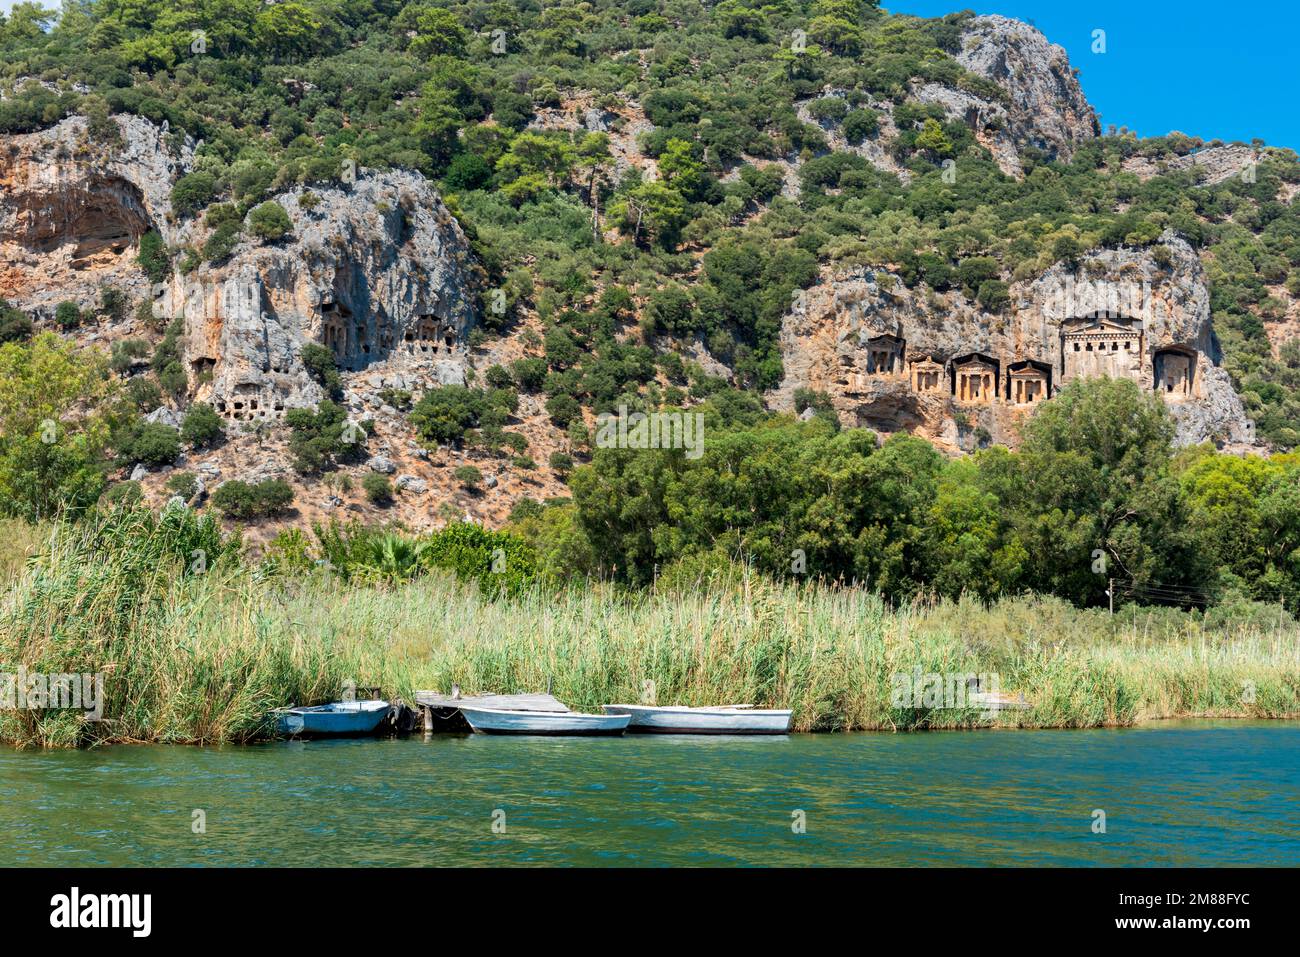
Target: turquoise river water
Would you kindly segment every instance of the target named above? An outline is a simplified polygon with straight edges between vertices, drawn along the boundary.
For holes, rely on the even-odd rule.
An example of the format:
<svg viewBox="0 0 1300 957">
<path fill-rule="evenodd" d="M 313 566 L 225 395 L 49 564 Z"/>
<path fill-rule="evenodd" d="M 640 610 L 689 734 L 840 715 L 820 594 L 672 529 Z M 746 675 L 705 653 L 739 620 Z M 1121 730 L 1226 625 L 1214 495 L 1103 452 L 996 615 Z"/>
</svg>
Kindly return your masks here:
<svg viewBox="0 0 1300 957">
<path fill-rule="evenodd" d="M 91 865 L 1023 865 L 1300 865 L 1300 723 L 1178 722 L 1121 730 L 809 735 L 770 738 L 634 737 L 604 739 L 467 736 L 274 744 L 219 748 L 148 746 L 55 752 L 0 750 L 0 865 L 86 866 Z"/>
</svg>

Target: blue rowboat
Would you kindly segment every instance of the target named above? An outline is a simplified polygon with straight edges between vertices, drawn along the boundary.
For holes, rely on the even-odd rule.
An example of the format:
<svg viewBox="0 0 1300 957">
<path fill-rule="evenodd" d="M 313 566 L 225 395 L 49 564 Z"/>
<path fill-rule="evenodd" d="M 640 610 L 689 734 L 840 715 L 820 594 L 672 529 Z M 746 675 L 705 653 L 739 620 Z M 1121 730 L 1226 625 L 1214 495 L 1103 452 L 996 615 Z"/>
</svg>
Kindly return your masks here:
<svg viewBox="0 0 1300 957">
<path fill-rule="evenodd" d="M 551 712 L 495 709 L 463 706 L 459 709 L 475 732 L 489 734 L 543 735 L 622 735 L 630 720 L 627 715 L 596 715 L 571 712 Z"/>
<path fill-rule="evenodd" d="M 659 706 L 612 704 L 604 706 L 604 711 L 611 715 L 627 715 L 630 719 L 628 733 L 694 734 L 736 735 L 743 734 L 788 734 L 792 714 L 791 710 L 755 709 L 748 705 L 732 705 L 711 707 Z"/>
<path fill-rule="evenodd" d="M 391 711 L 389 703 L 382 700 L 336 702 L 317 706 L 276 709 L 277 730 L 280 734 L 288 736 L 356 736 L 372 734 Z"/>
</svg>

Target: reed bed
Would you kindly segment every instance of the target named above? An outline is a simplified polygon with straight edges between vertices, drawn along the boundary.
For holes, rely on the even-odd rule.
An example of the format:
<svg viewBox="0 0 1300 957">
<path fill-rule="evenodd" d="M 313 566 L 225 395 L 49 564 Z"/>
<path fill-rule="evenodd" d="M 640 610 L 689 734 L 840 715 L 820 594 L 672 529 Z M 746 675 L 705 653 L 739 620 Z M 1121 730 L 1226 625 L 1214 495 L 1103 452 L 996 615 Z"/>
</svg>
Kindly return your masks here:
<svg viewBox="0 0 1300 957">
<path fill-rule="evenodd" d="M 448 690 L 454 682 L 468 693 L 550 690 L 577 710 L 597 710 L 604 702 L 640 700 L 646 680 L 654 683 L 658 701 L 691 704 L 742 702 L 793 709 L 795 730 L 816 731 L 984 727 L 1095 727 L 1182 716 L 1288 717 L 1300 715 L 1300 629 L 1287 614 L 1208 617 L 1169 609 L 1080 610 L 1056 599 L 1027 596 L 986 604 L 975 601 L 919 601 L 893 608 L 868 589 L 781 585 L 744 574 L 704 587 L 630 593 L 600 582 L 560 591 L 539 588 L 511 597 L 486 598 L 473 586 L 435 572 L 401 585 L 346 585 L 323 571 L 291 579 L 269 577 L 235 559 L 193 574 L 181 556 L 171 558 L 130 543 L 68 534 L 52 536 L 48 550 L 14 575 L 0 607 L 0 672 L 104 673 L 105 722 L 90 723 L 72 711 L 0 711 L 0 740 L 19 746 L 69 746 L 107 742 L 248 742 L 269 734 L 268 711 L 276 706 L 332 700 L 349 680 L 410 702 L 416 689 Z M 897 707 L 891 699 L 897 675 L 996 675 L 1002 690 L 1023 694 L 1029 708 L 989 715 L 976 707 Z"/>
</svg>

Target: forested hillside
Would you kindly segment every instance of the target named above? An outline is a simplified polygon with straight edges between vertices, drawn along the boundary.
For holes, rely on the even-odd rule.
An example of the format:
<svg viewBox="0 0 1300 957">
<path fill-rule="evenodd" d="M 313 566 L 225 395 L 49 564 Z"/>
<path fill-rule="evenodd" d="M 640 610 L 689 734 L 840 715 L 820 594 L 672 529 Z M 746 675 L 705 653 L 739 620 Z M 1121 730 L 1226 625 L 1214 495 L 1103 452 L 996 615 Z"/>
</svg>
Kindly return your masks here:
<svg viewBox="0 0 1300 957">
<path fill-rule="evenodd" d="M 929 20 L 887 14 L 869 0 L 594 0 L 585 3 L 194 0 L 85 0 L 53 13 L 22 2 L 0 26 L 0 130 L 8 140 L 85 117 L 87 151 L 114 149 L 123 116 L 161 125 L 173 160 L 190 164 L 169 189 L 175 245 L 152 229 L 132 239 L 131 267 L 153 284 L 212 273 L 243 250 L 275 246 L 361 171 L 414 170 L 432 182 L 469 244 L 474 302 L 464 384 L 379 390 L 389 424 L 350 435 L 345 391 L 359 388 L 323 347 L 304 346 L 300 359 L 326 399 L 287 415 L 281 439 L 293 473 L 203 497 L 189 465 L 236 434 L 195 398 L 210 373 L 185 354 L 185 330 L 121 284 L 47 311 L 1 276 L 0 509 L 30 520 L 143 494 L 134 465 L 157 467 L 143 493 L 179 497 L 238 521 L 288 520 L 294 495 L 353 501 L 366 522 L 418 515 L 499 517 L 530 543 L 546 576 L 607 576 L 643 585 L 666 573 L 700 577 L 741 559 L 773 575 L 866 581 L 892 595 L 1051 591 L 1087 604 L 1103 601 L 1108 577 L 1128 582 L 1132 597 L 1204 603 L 1227 595 L 1300 602 L 1300 466 L 1289 452 L 1300 445 L 1300 169 L 1293 150 L 1251 143 L 1226 173 L 1197 157 L 1240 155 L 1177 133 L 1152 140 L 1098 127 L 1084 105 L 1025 102 L 958 60 L 971 44 L 972 13 Z M 974 440 L 975 456 L 950 460 L 922 440 L 896 434 L 886 442 L 842 419 L 823 390 L 797 389 L 794 419 L 764 406 L 788 373 L 780 333 L 801 293 L 861 268 L 893 276 L 939 314 L 959 301 L 994 326 L 1008 317 L 1017 284 L 1115 249 L 1169 262 L 1168 235 L 1187 241 L 1204 269 L 1221 360 L 1269 458 L 1170 448 L 1174 432 L 1164 405 L 1125 382 L 1074 383 L 1029 420 L 1017 451 Z M 701 410 L 710 428 L 705 455 L 594 448 L 592 415 L 619 408 Z M 381 440 L 397 449 L 406 439 L 450 450 L 431 479 L 444 501 L 413 504 L 376 471 L 356 496 L 350 480 Z M 282 560 L 318 558 L 325 543 L 291 535 L 270 547 Z M 54 446 L 33 436 L 50 416 L 70 438 Z M 509 473 L 511 501 L 473 509 Z M 176 413 L 176 428 L 141 418 L 165 406 Z"/>
</svg>

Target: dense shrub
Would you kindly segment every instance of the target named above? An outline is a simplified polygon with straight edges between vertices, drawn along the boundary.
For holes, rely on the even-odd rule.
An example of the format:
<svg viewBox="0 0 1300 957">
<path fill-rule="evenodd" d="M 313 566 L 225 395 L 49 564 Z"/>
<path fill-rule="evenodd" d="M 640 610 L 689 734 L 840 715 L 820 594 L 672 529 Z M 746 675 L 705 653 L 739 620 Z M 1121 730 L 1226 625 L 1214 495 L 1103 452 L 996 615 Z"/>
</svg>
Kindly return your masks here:
<svg viewBox="0 0 1300 957">
<path fill-rule="evenodd" d="M 209 235 L 203 246 L 202 257 L 211 264 L 219 264 L 228 258 L 239 244 L 241 236 L 240 224 L 236 222 L 228 222 L 222 224 Z"/>
<path fill-rule="evenodd" d="M 847 140 L 851 143 L 856 144 L 868 137 L 875 135 L 878 130 L 879 122 L 879 115 L 872 109 L 857 109 L 847 113 L 842 122 L 842 130 Z"/>
<path fill-rule="evenodd" d="M 7 342 L 24 340 L 30 338 L 33 327 L 30 318 L 22 311 L 11 306 L 7 301 L 0 299 L 0 345 Z"/>
<path fill-rule="evenodd" d="M 168 491 L 188 501 L 194 497 L 198 490 L 199 486 L 197 477 L 191 472 L 176 472 L 167 478 L 165 485 Z"/>
<path fill-rule="evenodd" d="M 151 354 L 149 343 L 141 339 L 125 339 L 113 343 L 110 353 L 109 367 L 115 372 L 121 375 L 129 373 L 139 360 L 143 360 Z"/>
<path fill-rule="evenodd" d="M 294 469 L 305 475 L 334 468 L 340 461 L 358 454 L 364 445 L 367 431 L 359 424 L 348 420 L 345 408 L 329 400 L 323 400 L 316 410 L 300 408 L 288 410 L 284 421 L 290 430 L 289 448 L 294 458 Z"/>
<path fill-rule="evenodd" d="M 581 405 L 573 396 L 561 393 L 553 396 L 546 402 L 546 410 L 551 420 L 557 427 L 566 428 L 581 417 Z"/>
<path fill-rule="evenodd" d="M 537 392 L 542 389 L 545 381 L 547 366 L 546 360 L 538 357 L 525 357 L 512 362 L 510 367 L 516 383 L 521 391 L 528 392 Z"/>
<path fill-rule="evenodd" d="M 294 498 L 292 487 L 282 480 L 270 479 L 252 485 L 239 480 L 231 480 L 222 484 L 211 496 L 211 502 L 226 518 L 239 521 L 265 519 L 282 515 L 290 506 Z"/>
<path fill-rule="evenodd" d="M 222 419 L 209 404 L 198 402 L 190 407 L 183 420 L 180 434 L 183 441 L 197 448 L 211 446 L 220 440 L 225 434 Z"/>
<path fill-rule="evenodd" d="M 139 504 L 144 497 L 141 482 L 128 480 L 114 483 L 106 487 L 99 498 L 99 505 L 104 508 L 132 507 Z"/>
<path fill-rule="evenodd" d="M 176 429 L 161 423 L 141 423 L 128 430 L 126 440 L 119 448 L 119 456 L 126 461 L 138 463 L 154 468 L 172 464 L 181 452 L 180 435 Z"/>
<path fill-rule="evenodd" d="M 137 262 L 150 280 L 155 283 L 167 281 L 171 273 L 171 264 L 166 247 L 160 235 L 153 229 L 142 235 L 137 256 Z"/>
<path fill-rule="evenodd" d="M 368 473 L 362 481 L 362 488 L 369 502 L 378 506 L 387 506 L 393 502 L 393 485 L 386 475 L 375 473 Z"/>
<path fill-rule="evenodd" d="M 322 386 L 331 398 L 338 398 L 342 392 L 342 382 L 333 353 L 328 347 L 317 343 L 307 343 L 300 349 L 300 357 L 309 375 Z"/>
<path fill-rule="evenodd" d="M 70 330 L 79 326 L 82 321 L 82 313 L 77 303 L 65 300 L 56 306 L 55 320 L 63 330 Z"/>
<path fill-rule="evenodd" d="M 217 196 L 218 184 L 213 174 L 201 171 L 188 174 L 179 178 L 171 190 L 171 200 L 173 209 L 179 217 L 187 218 L 207 206 Z"/>
<path fill-rule="evenodd" d="M 455 522 L 428 539 L 426 560 L 430 566 L 452 570 L 461 580 L 474 580 L 486 594 L 515 593 L 532 584 L 537 574 L 537 564 L 534 551 L 524 540 L 506 532 L 490 531 L 474 523 Z"/>
<path fill-rule="evenodd" d="M 274 201 L 267 201 L 253 208 L 248 215 L 249 230 L 260 239 L 273 242 L 282 238 L 292 230 L 292 223 L 287 213 L 281 205 Z"/>
<path fill-rule="evenodd" d="M 163 396 L 162 391 L 155 381 L 144 376 L 136 376 L 129 380 L 126 391 L 129 400 L 140 413 L 145 414 L 151 412 L 161 406 L 163 402 Z"/>
<path fill-rule="evenodd" d="M 482 390 L 453 385 L 430 390 L 417 402 L 409 417 L 413 425 L 425 440 L 446 444 L 461 441 L 467 430 L 477 426 L 490 406 L 486 395 Z"/>
</svg>

